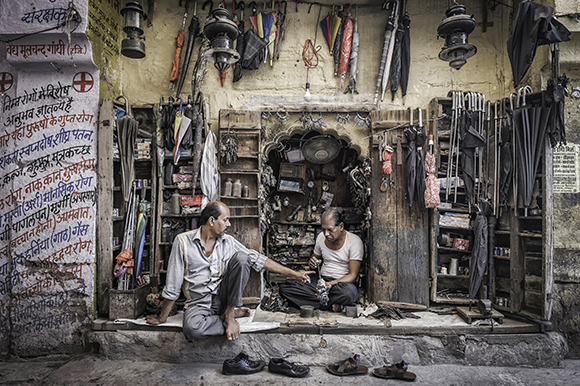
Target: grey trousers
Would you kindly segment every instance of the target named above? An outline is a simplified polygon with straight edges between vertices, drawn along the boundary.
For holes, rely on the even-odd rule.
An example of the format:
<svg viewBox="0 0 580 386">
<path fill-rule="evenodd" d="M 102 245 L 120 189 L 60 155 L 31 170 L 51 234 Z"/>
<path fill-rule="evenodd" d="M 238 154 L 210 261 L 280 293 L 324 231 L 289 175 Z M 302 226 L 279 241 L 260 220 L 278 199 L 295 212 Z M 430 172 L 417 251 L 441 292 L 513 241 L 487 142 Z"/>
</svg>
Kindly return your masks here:
<svg viewBox="0 0 580 386">
<path fill-rule="evenodd" d="M 241 252 L 237 252 L 229 261 L 224 277 L 219 287 L 216 295 L 212 295 L 212 305 L 210 309 L 199 307 L 188 308 L 185 312 L 183 324 L 183 331 L 186 338 L 191 341 L 204 339 L 213 335 L 225 335 L 225 330 L 221 316 L 228 306 L 239 307 L 243 305 L 242 297 L 242 293 L 247 284 L 250 274 L 251 265 L 249 256 L 245 253 Z"/>
<path fill-rule="evenodd" d="M 330 309 L 333 304 L 346 305 L 353 305 L 356 301 L 358 297 L 358 292 L 357 288 L 353 283 L 339 282 L 331 287 L 329 293 L 329 302 L 327 307 L 322 307 L 318 298 L 316 288 L 318 277 L 315 275 L 310 275 L 311 283 L 305 283 L 295 280 L 289 280 L 279 285 L 279 291 L 282 296 L 287 299 L 290 303 L 298 308 L 303 305 L 308 305 L 312 306 L 316 309 Z M 330 281 L 334 279 L 325 277 L 325 281 Z"/>
</svg>

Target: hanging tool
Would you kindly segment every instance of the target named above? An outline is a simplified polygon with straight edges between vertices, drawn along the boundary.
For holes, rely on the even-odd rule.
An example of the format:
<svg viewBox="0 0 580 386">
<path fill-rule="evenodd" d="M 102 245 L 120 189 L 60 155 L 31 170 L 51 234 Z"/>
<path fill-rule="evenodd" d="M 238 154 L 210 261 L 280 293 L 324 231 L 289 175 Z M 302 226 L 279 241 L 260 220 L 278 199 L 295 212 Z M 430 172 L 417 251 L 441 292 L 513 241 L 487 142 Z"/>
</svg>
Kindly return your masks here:
<svg viewBox="0 0 580 386">
<path fill-rule="evenodd" d="M 176 43 L 176 51 L 173 59 L 171 72 L 170 77 L 170 89 L 174 91 L 175 86 L 178 81 L 180 63 L 181 59 L 181 53 L 184 42 L 184 34 L 190 0 L 186 0 L 184 16 L 183 20 L 182 27 L 179 31 L 175 41 Z"/>
<path fill-rule="evenodd" d="M 180 95 L 188 69 L 190 63 L 194 45 L 195 44 L 195 40 L 199 32 L 200 24 L 198 19 L 196 15 L 197 11 L 197 0 L 195 0 L 194 7 L 194 13 L 189 25 L 188 30 L 189 35 L 186 50 L 184 61 L 181 72 L 177 90 L 176 95 L 177 99 Z M 186 10 L 189 8 L 186 2 Z M 184 21 L 185 24 L 185 18 Z"/>
<path fill-rule="evenodd" d="M 284 11 L 281 13 L 279 10 L 278 27 L 279 31 L 276 37 L 275 48 L 275 52 L 276 60 L 279 60 L 280 50 L 280 46 L 285 39 L 286 25 L 287 3 L 287 1 L 281 1 L 279 4 L 280 7 L 283 2 L 284 6 Z"/>
</svg>

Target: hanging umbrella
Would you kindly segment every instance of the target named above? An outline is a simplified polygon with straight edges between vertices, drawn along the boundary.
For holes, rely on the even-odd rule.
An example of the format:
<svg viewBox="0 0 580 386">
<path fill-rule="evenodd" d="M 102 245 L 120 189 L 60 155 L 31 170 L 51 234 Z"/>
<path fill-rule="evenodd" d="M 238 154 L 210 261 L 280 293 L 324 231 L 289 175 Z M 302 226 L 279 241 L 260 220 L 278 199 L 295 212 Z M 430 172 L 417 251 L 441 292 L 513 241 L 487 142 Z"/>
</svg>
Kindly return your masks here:
<svg viewBox="0 0 580 386">
<path fill-rule="evenodd" d="M 273 66 L 273 60 L 274 56 L 275 44 L 277 33 L 277 28 L 276 28 L 278 17 L 277 12 L 272 12 L 269 14 L 271 17 L 271 22 L 268 36 L 269 42 L 267 47 L 269 56 L 269 62 L 270 66 Z"/>
<path fill-rule="evenodd" d="M 156 131 L 157 157 L 159 170 L 159 174 L 162 175 L 163 173 L 164 150 L 163 145 L 163 120 L 162 116 L 161 111 L 163 107 L 163 98 L 161 95 L 159 105 L 153 105 L 153 116 L 156 126 Z"/>
<path fill-rule="evenodd" d="M 179 110 L 176 112 L 175 117 L 173 128 L 174 139 L 175 145 L 173 149 L 173 156 L 174 164 L 177 164 L 181 153 L 180 146 L 181 141 L 185 133 L 185 129 L 181 131 L 181 125 L 184 119 L 182 112 L 183 111 L 182 100 L 181 98 L 176 98 L 180 101 Z M 189 119 L 186 120 L 190 121 Z"/>
<path fill-rule="evenodd" d="M 245 3 L 242 1 L 237 4 L 238 8 L 240 8 L 241 12 L 241 16 L 238 27 L 239 29 L 239 33 L 237 38 L 237 42 L 236 49 L 240 55 L 240 59 L 235 65 L 233 73 L 233 82 L 236 82 L 242 79 L 242 58 L 244 57 L 244 53 L 246 44 L 244 33 L 245 25 L 244 19 L 244 15 Z"/>
<path fill-rule="evenodd" d="M 118 283 L 118 290 L 129 290 L 129 275 L 132 275 L 132 269 L 130 268 L 133 263 L 133 253 L 132 253 L 134 241 L 135 222 L 136 188 L 133 183 L 133 193 L 130 192 L 130 198 L 126 208 L 126 216 L 123 241 L 122 244 L 122 251 L 119 255 L 122 256 L 123 264 L 124 267 L 114 274 L 119 278 Z M 118 255 L 118 263 L 120 259 Z"/>
<path fill-rule="evenodd" d="M 137 278 L 139 278 L 145 241 L 145 236 L 147 224 L 147 217 L 146 213 L 147 207 L 147 203 L 145 200 L 145 196 L 146 184 L 143 184 L 141 194 L 141 200 L 139 206 L 139 213 L 137 222 L 136 235 L 136 240 L 135 251 L 134 256 L 137 256 L 135 276 Z"/>
<path fill-rule="evenodd" d="M 390 77 L 390 87 L 392 95 L 392 100 L 394 101 L 396 93 L 399 87 L 401 79 L 402 63 L 402 43 L 405 33 L 406 29 L 402 22 L 403 15 L 401 14 L 394 37 L 393 55 L 392 57 Z"/>
<path fill-rule="evenodd" d="M 382 80 L 381 91 L 382 89 L 381 97 L 381 101 L 383 101 L 385 92 L 387 87 L 387 84 L 389 80 L 390 70 L 392 62 L 395 40 L 394 34 L 397 29 L 398 25 L 398 16 L 399 4 L 397 0 L 392 15 L 389 19 L 389 24 L 393 24 L 392 25 L 391 37 L 389 41 L 389 45 L 388 54 L 386 60 L 384 72 Z"/>
<path fill-rule="evenodd" d="M 182 27 L 179 31 L 175 41 L 176 45 L 176 49 L 174 57 L 172 62 L 172 66 L 170 76 L 170 88 L 173 90 L 178 81 L 180 63 L 181 59 L 181 53 L 185 38 L 184 37 L 185 26 L 188 14 L 189 1 L 186 1 L 185 7 L 185 11 L 183 20 Z"/>
<path fill-rule="evenodd" d="M 393 7 L 391 15 L 388 19 L 385 31 L 384 38 L 384 42 L 381 56 L 381 60 L 378 73 L 376 89 L 375 90 L 374 104 L 378 103 L 378 97 L 383 83 L 383 79 L 385 72 L 387 62 L 389 55 L 390 44 L 392 36 L 394 29 L 394 22 L 393 17 L 399 4 L 395 3 L 393 6 L 393 1 L 390 1 L 384 5 L 383 4 L 383 9 L 388 9 L 388 7 Z"/>
<path fill-rule="evenodd" d="M 551 110 L 548 129 L 548 133 L 551 145 L 553 147 L 567 144 L 566 140 L 564 116 L 564 100 L 567 95 L 567 87 L 569 80 L 565 74 L 562 76 L 553 78 L 548 80 L 548 84 L 546 92 L 546 103 L 550 106 Z"/>
<path fill-rule="evenodd" d="M 286 23 L 287 1 L 283 1 L 279 3 L 281 4 L 284 3 L 284 10 L 283 12 L 279 12 L 278 27 L 279 30 L 276 36 L 275 51 L 276 60 L 280 59 L 279 58 L 280 44 L 284 41 L 285 35 Z"/>
<path fill-rule="evenodd" d="M 505 108 L 504 109 L 504 116 L 500 119 L 502 120 L 500 154 L 499 177 L 499 205 L 507 205 L 512 184 L 513 164 L 512 145 L 513 147 L 512 138 L 513 138 L 511 120 Z M 505 99 L 502 103 L 506 103 Z"/>
<path fill-rule="evenodd" d="M 332 44 L 331 25 L 331 21 L 332 17 L 329 13 L 325 18 L 320 21 L 320 26 L 323 33 L 323 35 L 329 47 L 329 50 L 332 55 L 333 46 Z"/>
<path fill-rule="evenodd" d="M 117 120 L 117 132 L 118 142 L 121 164 L 121 175 L 122 181 L 121 188 L 125 204 L 129 201 L 131 193 L 131 188 L 134 178 L 134 159 L 136 134 L 138 130 L 138 121 L 129 116 L 125 116 L 122 118 Z"/>
<path fill-rule="evenodd" d="M 436 175 L 436 156 L 431 152 L 425 153 L 425 170 L 427 175 L 425 183 L 426 187 L 424 195 L 425 204 L 426 208 L 437 208 L 440 204 L 440 185 Z"/>
<path fill-rule="evenodd" d="M 162 125 L 165 142 L 165 149 L 173 151 L 175 145 L 174 136 L 174 130 L 173 126 L 175 121 L 175 116 L 177 112 L 173 104 L 174 100 L 172 97 L 169 97 L 167 105 L 163 106 L 161 111 L 162 119 Z"/>
<path fill-rule="evenodd" d="M 204 97 L 202 92 L 199 92 L 197 96 L 196 104 L 194 108 L 194 119 L 193 123 L 195 126 L 195 136 L 193 148 L 192 161 L 193 166 L 192 169 L 192 188 L 195 193 L 197 181 L 199 175 L 202 155 L 202 141 L 205 122 L 204 105 Z"/>
<path fill-rule="evenodd" d="M 334 76 L 338 76 L 340 61 L 341 46 L 342 42 L 343 27 L 343 23 L 341 23 L 338 28 L 335 38 L 332 51 L 334 66 Z M 341 20 L 342 22 L 342 17 Z"/>
<path fill-rule="evenodd" d="M 419 207 L 422 212 L 425 212 L 426 207 L 425 200 L 426 183 L 425 178 L 425 160 L 423 147 L 425 143 L 426 139 L 426 135 L 424 132 L 422 127 L 417 127 L 416 146 L 416 160 L 415 164 L 416 170 L 415 174 L 416 180 L 415 186 L 416 192 L 415 197 L 419 203 Z"/>
<path fill-rule="evenodd" d="M 185 133 L 181 141 L 180 146 L 181 150 L 190 150 L 194 144 L 193 131 L 193 126 L 194 108 L 191 95 L 188 95 L 188 101 L 186 105 L 183 110 L 183 119 L 181 125 L 183 127 L 187 126 Z M 186 121 L 188 118 L 189 122 Z"/>
<path fill-rule="evenodd" d="M 411 62 L 410 57 L 410 19 L 409 15 L 407 11 L 408 2 L 405 0 L 405 13 L 402 19 L 402 23 L 405 29 L 405 33 L 401 44 L 401 75 L 400 84 L 402 95 L 403 100 L 403 104 L 405 104 L 405 99 L 407 92 L 409 77 L 410 66 Z"/>
<path fill-rule="evenodd" d="M 348 65 L 352 47 L 352 38 L 354 26 L 354 22 L 351 15 L 351 9 L 349 5 L 346 11 L 346 17 L 343 24 L 343 31 L 341 47 L 340 52 L 339 67 L 340 83 L 340 88 L 344 87 L 344 82 L 346 78 L 346 74 L 348 69 Z"/>
<path fill-rule="evenodd" d="M 474 299 L 481 285 L 488 263 L 488 220 L 487 218 L 491 212 L 491 207 L 487 200 L 481 200 L 478 204 L 480 208 L 476 216 L 474 227 L 474 243 L 470 259 L 469 274 L 469 297 L 470 301 Z"/>
<path fill-rule="evenodd" d="M 176 94 L 176 97 L 179 97 L 181 92 L 190 63 L 194 45 L 196 37 L 199 32 L 199 26 L 200 28 L 199 20 L 196 15 L 197 7 L 197 1 L 195 1 L 194 10 L 194 14 L 190 22 L 188 29 L 189 34 L 188 37 L 188 42 L 185 55 L 184 62 L 182 67 Z M 186 2 L 186 11 L 188 8 L 188 2 Z"/>
<path fill-rule="evenodd" d="M 271 27 L 273 23 L 273 15 L 269 14 L 265 12 L 260 12 L 258 15 L 258 25 L 259 29 L 258 31 L 260 37 L 264 38 L 264 37 L 268 39 L 268 46 L 264 50 L 264 63 L 266 63 L 268 54 L 268 50 L 270 42 L 269 34 L 270 36 Z"/>
<path fill-rule="evenodd" d="M 351 92 L 351 94 L 358 93 L 356 86 L 356 80 L 358 72 L 358 59 L 359 39 L 358 26 L 357 15 L 358 7 L 359 6 L 355 5 L 355 11 L 354 28 L 352 38 L 352 47 L 350 59 L 350 65 L 349 72 L 350 70 L 349 83 L 345 89 L 344 93 Z"/>
<path fill-rule="evenodd" d="M 407 186 L 407 193 L 410 207 L 412 206 L 415 194 L 416 178 L 417 169 L 416 166 L 417 159 L 416 150 L 416 146 L 417 132 L 415 127 L 409 127 L 403 130 L 408 142 L 408 151 L 407 155 L 404 169 L 406 178 Z"/>
<path fill-rule="evenodd" d="M 462 123 L 460 128 L 461 166 L 465 190 L 466 198 L 469 202 L 473 202 L 475 179 L 475 154 L 476 148 L 482 148 L 486 143 L 485 139 L 477 130 L 477 111 L 464 111 L 462 113 Z"/>
<path fill-rule="evenodd" d="M 553 13 L 553 8 L 549 6 L 531 2 L 532 1 L 522 1 L 519 7 L 517 17 L 512 32 L 507 41 L 507 48 L 512 70 L 514 81 L 514 87 L 518 86 L 532 63 L 538 46 L 570 40 L 570 33 L 566 27 L 552 17 Z"/>
<path fill-rule="evenodd" d="M 547 130 L 547 125 L 550 112 L 550 108 L 544 107 L 534 107 L 526 105 L 526 91 L 524 88 L 522 106 L 513 111 L 515 132 L 517 149 L 518 171 L 518 193 L 521 194 L 526 215 L 527 215 L 527 209 L 531 203 L 536 174 L 540 159 L 542 158 Z"/>
<path fill-rule="evenodd" d="M 338 13 L 334 11 L 334 7 L 333 5 L 333 10 L 331 18 L 331 53 L 333 56 L 335 51 L 336 53 L 336 48 L 335 44 L 337 39 L 340 39 L 339 34 L 339 30 L 341 29 L 342 23 L 342 19 L 341 14 Z"/>
</svg>

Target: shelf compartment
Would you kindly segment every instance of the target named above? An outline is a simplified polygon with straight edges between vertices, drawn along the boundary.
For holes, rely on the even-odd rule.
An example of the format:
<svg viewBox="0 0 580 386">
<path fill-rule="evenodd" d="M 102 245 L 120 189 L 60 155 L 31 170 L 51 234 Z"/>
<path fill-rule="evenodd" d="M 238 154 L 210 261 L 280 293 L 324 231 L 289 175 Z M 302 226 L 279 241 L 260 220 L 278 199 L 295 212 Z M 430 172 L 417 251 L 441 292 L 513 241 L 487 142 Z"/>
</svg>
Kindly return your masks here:
<svg viewBox="0 0 580 386">
<path fill-rule="evenodd" d="M 450 253 L 459 253 L 466 254 L 470 254 L 473 252 L 470 250 L 462 250 L 446 247 L 437 246 L 440 251 L 442 251 Z"/>
</svg>

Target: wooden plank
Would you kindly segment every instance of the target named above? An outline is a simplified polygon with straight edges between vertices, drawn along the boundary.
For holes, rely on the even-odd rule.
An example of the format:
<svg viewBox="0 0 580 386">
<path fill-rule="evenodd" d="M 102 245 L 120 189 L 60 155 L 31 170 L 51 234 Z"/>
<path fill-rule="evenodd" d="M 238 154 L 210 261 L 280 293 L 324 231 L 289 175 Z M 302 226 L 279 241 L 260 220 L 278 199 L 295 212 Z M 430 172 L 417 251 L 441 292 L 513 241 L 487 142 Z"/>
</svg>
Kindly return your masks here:
<svg viewBox="0 0 580 386">
<path fill-rule="evenodd" d="M 369 277 L 371 299 L 375 301 L 398 301 L 397 291 L 398 287 L 397 282 L 397 232 L 396 191 L 392 186 L 385 192 L 380 191 L 382 174 L 381 173 L 382 163 L 379 159 L 379 150 L 373 148 L 370 153 L 372 170 L 371 189 L 373 197 L 371 201 L 372 223 L 370 235 L 370 244 L 372 248 L 368 273 Z"/>
<path fill-rule="evenodd" d="M 472 307 L 471 311 L 468 307 L 457 307 L 457 311 L 460 316 L 469 324 L 473 323 L 475 320 L 488 319 L 490 318 L 484 315 L 478 311 L 476 307 Z M 500 324 L 503 324 L 504 315 L 494 309 L 492 309 L 491 317 L 495 320 Z"/>
<path fill-rule="evenodd" d="M 109 314 L 109 291 L 113 284 L 113 253 L 112 249 L 113 227 L 112 215 L 113 201 L 113 133 L 114 121 L 112 100 L 104 99 L 101 104 L 99 113 L 97 150 L 99 158 L 97 165 L 97 172 L 99 183 L 97 187 L 97 248 L 96 264 L 97 268 L 97 304 L 98 314 Z"/>
<path fill-rule="evenodd" d="M 376 130 L 387 129 L 391 129 L 401 125 L 404 125 L 410 123 L 411 108 L 403 110 L 377 110 L 371 111 L 371 128 Z M 418 110 L 413 108 L 413 124 L 418 126 Z M 423 123 L 426 123 L 426 110 L 422 110 Z"/>
<path fill-rule="evenodd" d="M 380 306 L 387 306 L 399 308 L 407 310 L 423 311 L 428 309 L 426 305 L 401 302 L 387 301 L 379 301 L 376 303 Z"/>
<path fill-rule="evenodd" d="M 514 312 L 517 313 L 522 310 L 524 302 L 524 266 L 524 254 L 518 233 L 520 225 L 516 215 L 514 215 L 513 210 L 509 209 L 510 227 L 510 269 L 511 289 L 510 293 L 511 297 L 511 307 Z"/>
<path fill-rule="evenodd" d="M 550 320 L 552 315 L 553 301 L 553 289 L 554 285 L 553 272 L 554 240 L 553 232 L 554 226 L 553 216 L 554 210 L 554 197 L 552 181 L 553 181 L 553 160 L 552 149 L 549 144 L 549 140 L 546 140 L 543 160 L 544 164 L 543 170 L 544 170 L 542 182 L 543 191 L 542 194 L 543 221 L 542 226 L 542 232 L 544 237 L 543 248 L 544 261 L 543 262 L 543 299 L 544 307 L 542 316 L 544 320 Z"/>
<path fill-rule="evenodd" d="M 219 129 L 226 129 L 230 128 L 255 130 L 260 128 L 261 119 L 261 115 L 260 111 L 250 111 L 232 110 L 222 109 L 219 113 Z"/>
<path fill-rule="evenodd" d="M 396 231 L 397 235 L 397 276 L 398 294 L 396 301 L 427 305 L 429 301 L 428 285 L 429 281 L 428 250 L 429 245 L 428 232 L 428 211 L 421 212 L 415 199 L 411 207 L 407 196 L 406 179 L 404 165 L 393 165 L 396 195 L 397 195 L 395 206 L 397 213 Z M 396 129 L 393 134 L 403 135 L 403 129 Z M 404 147 L 403 151 L 405 160 L 408 151 Z"/>
</svg>

